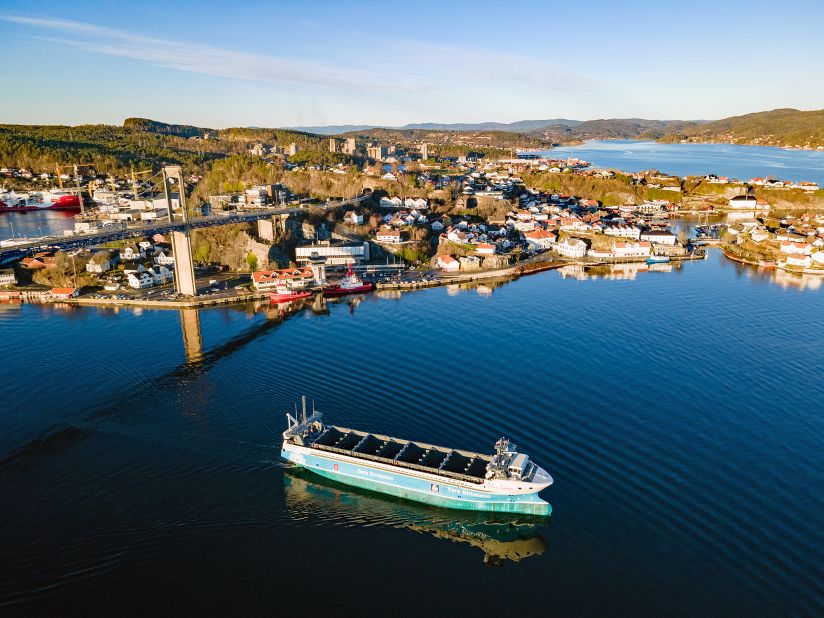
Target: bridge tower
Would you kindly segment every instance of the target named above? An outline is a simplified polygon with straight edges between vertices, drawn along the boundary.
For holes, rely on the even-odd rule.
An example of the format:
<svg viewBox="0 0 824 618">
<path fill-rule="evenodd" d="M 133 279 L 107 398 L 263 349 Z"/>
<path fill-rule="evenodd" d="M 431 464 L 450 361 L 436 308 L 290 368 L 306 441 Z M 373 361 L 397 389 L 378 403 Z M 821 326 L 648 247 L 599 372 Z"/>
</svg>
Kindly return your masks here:
<svg viewBox="0 0 824 618">
<path fill-rule="evenodd" d="M 174 230 L 170 232 L 172 249 L 175 262 L 174 274 L 176 293 L 196 297 L 197 291 L 195 279 L 190 235 L 187 223 L 187 215 L 185 199 L 185 186 L 182 175 L 182 168 L 178 166 L 167 166 L 163 168 L 164 190 L 168 211 L 170 223 L 175 223 L 174 212 L 171 201 L 171 187 L 173 180 L 176 184 L 178 189 L 181 220 L 184 224 L 182 230 Z"/>
</svg>

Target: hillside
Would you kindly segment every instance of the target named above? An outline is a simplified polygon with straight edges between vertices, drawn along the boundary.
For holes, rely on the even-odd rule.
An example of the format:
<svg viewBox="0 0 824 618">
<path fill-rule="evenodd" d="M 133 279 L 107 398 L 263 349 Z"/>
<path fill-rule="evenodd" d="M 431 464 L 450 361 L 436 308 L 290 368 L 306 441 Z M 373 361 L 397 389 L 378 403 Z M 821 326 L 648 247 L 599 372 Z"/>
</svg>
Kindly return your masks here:
<svg viewBox="0 0 824 618">
<path fill-rule="evenodd" d="M 558 118 L 556 119 L 534 120 L 522 120 L 509 123 L 493 122 L 467 123 L 415 123 L 402 126 L 352 125 L 326 125 L 291 127 L 291 130 L 308 132 L 323 135 L 337 135 L 349 132 L 365 131 L 375 128 L 402 130 L 420 129 L 424 130 L 469 131 L 495 131 L 526 132 L 550 125 L 574 126 L 582 121 Z"/>
<path fill-rule="evenodd" d="M 719 142 L 744 144 L 815 148 L 824 145 L 824 110 L 810 111 L 801 111 L 794 109 L 778 109 L 770 111 L 755 113 L 732 117 L 696 126 L 682 128 L 668 133 L 659 139 L 664 142 Z"/>
<path fill-rule="evenodd" d="M 354 131 L 342 134 L 338 137 L 354 137 L 359 140 L 364 141 L 374 140 L 405 145 L 419 144 L 424 142 L 438 146 L 437 151 L 442 154 L 449 154 L 451 147 L 457 152 L 462 149 L 477 149 L 482 150 L 495 149 L 504 150 L 517 147 L 530 148 L 548 147 L 550 144 L 540 136 L 522 133 L 503 131 L 457 131 L 418 129 L 396 129 L 374 128 L 363 131 Z"/>
<path fill-rule="evenodd" d="M 531 132 L 555 143 L 564 143 L 577 142 L 592 139 L 654 139 L 670 132 L 695 125 L 695 122 L 675 120 L 650 120 L 634 119 L 601 119 L 585 121 L 573 126 L 557 125 L 538 128 Z"/>
<path fill-rule="evenodd" d="M 53 172 L 56 164 L 93 163 L 98 172 L 118 172 L 134 167 L 158 167 L 164 164 L 182 164 L 189 172 L 203 171 L 211 161 L 246 152 L 248 145 L 254 142 L 262 142 L 268 145 L 296 143 L 304 150 L 326 150 L 326 140 L 322 136 L 280 129 L 257 129 L 233 128 L 218 130 L 187 125 L 170 124 L 142 118 L 128 118 L 123 126 L 107 125 L 0 125 L 0 165 Z"/>
</svg>

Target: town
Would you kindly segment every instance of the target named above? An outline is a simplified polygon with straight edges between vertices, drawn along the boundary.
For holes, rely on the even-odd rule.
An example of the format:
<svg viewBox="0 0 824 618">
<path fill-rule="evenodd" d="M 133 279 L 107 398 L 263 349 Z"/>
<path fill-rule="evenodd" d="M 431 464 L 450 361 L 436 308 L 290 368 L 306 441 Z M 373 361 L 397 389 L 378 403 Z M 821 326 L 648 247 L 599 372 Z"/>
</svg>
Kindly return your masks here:
<svg viewBox="0 0 824 618">
<path fill-rule="evenodd" d="M 0 211 L 67 210 L 75 212 L 72 227 L 0 239 L 0 299 L 30 301 L 89 301 L 157 303 L 233 301 L 265 296 L 276 288 L 282 293 L 323 288 L 349 271 L 377 288 L 410 289 L 487 278 L 516 276 L 545 269 L 623 263 L 667 264 L 705 258 L 707 245 L 719 245 L 727 258 L 763 267 L 824 276 L 824 215 L 805 212 L 777 216 L 775 208 L 754 189 L 812 194 L 819 190 L 815 183 L 752 177 L 746 182 L 710 174 L 696 178 L 681 178 L 653 170 L 629 174 L 617 170 L 593 169 L 587 161 L 552 158 L 514 149 L 509 156 L 492 157 L 470 150 L 463 156 L 443 156 L 430 144 L 388 144 L 329 138 L 327 154 L 350 156 L 349 163 L 329 163 L 318 157 L 297 158 L 301 151 L 297 142 L 284 147 L 250 143 L 240 163 L 258 162 L 283 172 L 278 183 L 262 179 L 223 183 L 221 192 L 213 192 L 202 174 L 180 175 L 178 186 L 163 183 L 164 173 L 149 169 L 122 174 L 100 173 L 88 163 L 55 167 L 55 172 L 3 167 L 0 176 L 17 186 L 0 192 Z M 175 222 L 183 227 L 188 253 L 185 262 L 193 280 L 184 290 L 176 279 Z M 685 215 L 704 215 L 706 222 L 694 237 L 672 225 Z M 597 183 L 616 183 L 620 177 L 636 194 L 604 193 Z M 595 195 L 576 195 L 554 187 L 585 187 L 589 181 Z M 709 218 L 727 213 L 728 222 L 710 225 Z M 350 194 L 333 196 L 329 192 L 342 187 Z M 211 139 L 208 134 L 189 139 Z"/>
</svg>

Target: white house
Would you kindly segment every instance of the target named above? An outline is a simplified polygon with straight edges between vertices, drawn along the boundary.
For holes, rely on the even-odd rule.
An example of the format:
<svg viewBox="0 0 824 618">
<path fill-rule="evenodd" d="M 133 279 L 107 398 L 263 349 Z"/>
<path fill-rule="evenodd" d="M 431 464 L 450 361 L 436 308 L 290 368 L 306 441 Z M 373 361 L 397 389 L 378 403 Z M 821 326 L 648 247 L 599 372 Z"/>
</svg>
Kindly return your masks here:
<svg viewBox="0 0 824 618">
<path fill-rule="evenodd" d="M 392 229 L 380 228 L 376 233 L 376 238 L 378 242 L 383 242 L 387 243 L 396 244 L 401 242 L 401 231 Z"/>
<path fill-rule="evenodd" d="M 757 209 L 757 200 L 756 196 L 746 195 L 740 195 L 729 199 L 729 207 L 736 209 Z"/>
<path fill-rule="evenodd" d="M 125 271 L 127 278 L 129 287 L 136 289 L 142 289 L 149 288 L 154 286 L 154 277 L 147 271 L 138 273 L 138 271 Z"/>
<path fill-rule="evenodd" d="M 617 257 L 648 257 L 651 252 L 651 243 L 647 241 L 641 241 L 639 242 L 617 242 L 613 248 L 613 254 Z"/>
<path fill-rule="evenodd" d="M 488 243 L 479 243 L 476 248 L 476 254 L 484 256 L 490 255 L 494 255 L 495 251 L 495 245 Z"/>
<path fill-rule="evenodd" d="M 609 225 L 604 228 L 603 233 L 609 236 L 634 239 L 635 240 L 639 240 L 641 232 L 639 228 L 633 225 L 616 224 L 618 225 Z"/>
<path fill-rule="evenodd" d="M 157 265 L 156 267 L 148 269 L 147 273 L 151 276 L 155 285 L 162 285 L 170 282 L 174 279 L 174 275 L 172 271 L 164 265 Z"/>
<path fill-rule="evenodd" d="M 120 251 L 119 256 L 121 260 L 132 261 L 145 258 L 145 252 L 141 251 L 136 245 L 130 244 L 123 247 Z"/>
<path fill-rule="evenodd" d="M 154 260 L 155 264 L 166 266 L 172 265 L 176 262 L 172 255 L 168 254 L 161 250 L 154 255 Z"/>
<path fill-rule="evenodd" d="M 812 246 L 806 242 L 802 242 L 782 241 L 780 247 L 781 252 L 791 254 L 809 255 L 812 251 Z"/>
<path fill-rule="evenodd" d="M 95 273 L 99 274 L 111 270 L 116 265 L 118 254 L 107 251 L 100 251 L 93 254 L 86 264 L 85 268 L 87 272 Z"/>
<path fill-rule="evenodd" d="M 812 260 L 811 256 L 807 255 L 797 254 L 788 254 L 785 259 L 785 265 L 792 266 L 804 268 L 809 268 L 812 264 Z"/>
<path fill-rule="evenodd" d="M 364 218 L 362 213 L 353 210 L 347 213 L 344 217 L 344 221 L 349 224 L 354 225 L 362 225 L 364 221 Z"/>
<path fill-rule="evenodd" d="M 655 244 L 674 246 L 677 241 L 677 237 L 672 232 L 665 230 L 647 230 L 640 233 L 640 240 L 649 242 Z"/>
<path fill-rule="evenodd" d="M 438 267 L 447 272 L 457 272 L 460 268 L 460 263 L 454 258 L 450 255 L 442 255 L 438 256 L 437 263 Z"/>
<path fill-rule="evenodd" d="M 573 238 L 568 238 L 559 243 L 555 243 L 554 247 L 555 251 L 564 256 L 572 258 L 577 258 L 584 257 L 587 251 L 587 247 L 583 240 Z"/>
<path fill-rule="evenodd" d="M 537 229 L 523 234 L 529 246 L 535 249 L 541 250 L 546 249 L 550 249 L 556 240 L 556 236 L 550 232 L 541 229 Z"/>
</svg>

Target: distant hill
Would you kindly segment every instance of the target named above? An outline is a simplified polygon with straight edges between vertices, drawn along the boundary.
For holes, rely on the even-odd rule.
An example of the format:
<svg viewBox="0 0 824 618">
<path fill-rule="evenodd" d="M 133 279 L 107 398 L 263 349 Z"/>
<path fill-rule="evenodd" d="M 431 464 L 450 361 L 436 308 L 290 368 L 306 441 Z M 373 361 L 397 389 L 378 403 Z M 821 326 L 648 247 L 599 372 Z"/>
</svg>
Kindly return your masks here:
<svg viewBox="0 0 824 618">
<path fill-rule="evenodd" d="M 431 130 L 464 131 L 494 131 L 527 132 L 537 128 L 552 125 L 574 126 L 582 121 L 566 119 L 559 119 L 535 120 L 523 120 L 510 123 L 491 122 L 471 123 L 416 123 L 399 126 L 359 125 L 326 125 L 290 127 L 291 130 L 302 131 L 324 135 L 337 135 L 357 131 L 364 131 L 375 128 L 402 130 L 410 130 L 414 129 Z"/>
<path fill-rule="evenodd" d="M 694 121 L 668 120 L 651 120 L 631 118 L 632 119 L 601 119 L 585 121 L 572 126 L 556 125 L 537 128 L 531 133 L 539 134 L 546 139 L 556 143 L 580 141 L 591 139 L 654 139 L 670 132 L 695 125 Z"/>
<path fill-rule="evenodd" d="M 544 148 L 552 145 L 539 135 L 509 131 L 491 130 L 462 131 L 438 129 L 404 128 L 399 129 L 387 128 L 371 128 L 366 130 L 352 131 L 338 135 L 342 137 L 354 137 L 362 141 L 372 140 L 402 144 L 414 144 L 424 142 L 439 146 L 438 151 L 442 154 L 465 154 L 470 151 L 479 151 L 489 149 L 505 150 L 518 147 L 523 148 Z"/>
<path fill-rule="evenodd" d="M 731 117 L 690 127 L 684 127 L 668 132 L 661 137 L 661 141 L 670 142 L 688 141 L 693 142 L 719 142 L 745 144 L 816 148 L 824 145 L 824 110 L 804 111 L 786 108 Z"/>
<path fill-rule="evenodd" d="M 207 132 L 211 131 L 211 129 L 186 125 L 171 124 L 144 118 L 138 118 L 137 117 L 124 119 L 123 128 L 135 130 L 187 138 L 202 135 Z"/>
</svg>

